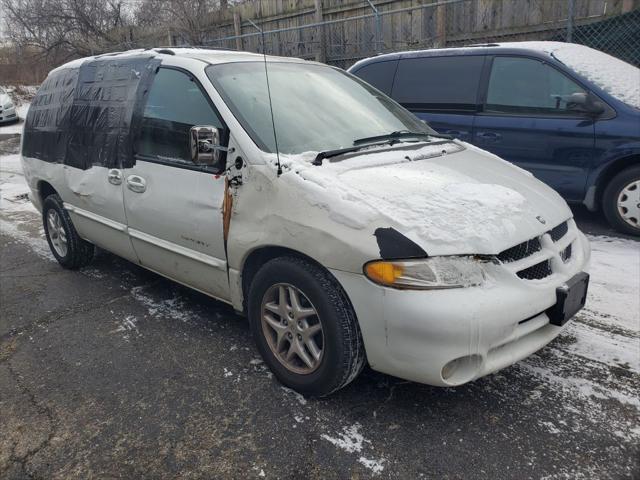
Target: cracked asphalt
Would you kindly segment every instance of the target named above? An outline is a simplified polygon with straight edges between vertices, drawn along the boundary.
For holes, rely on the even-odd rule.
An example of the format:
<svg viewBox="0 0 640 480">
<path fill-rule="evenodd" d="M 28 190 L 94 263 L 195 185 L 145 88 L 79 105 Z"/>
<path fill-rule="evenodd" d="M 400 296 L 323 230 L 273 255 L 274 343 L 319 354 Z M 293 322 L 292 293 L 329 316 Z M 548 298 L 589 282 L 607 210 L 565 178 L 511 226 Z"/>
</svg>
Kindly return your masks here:
<svg viewBox="0 0 640 480">
<path fill-rule="evenodd" d="M 262 363 L 252 341 L 247 322 L 227 306 L 102 251 L 91 266 L 76 272 L 64 270 L 53 260 L 42 237 L 39 217 L 30 211 L 0 211 L 0 449 L 0 475 L 1 479 L 148 478 L 269 478 L 298 479 L 429 478 L 502 479 L 579 478 L 640 478 L 640 415 L 637 403 L 640 375 L 622 365 L 613 366 L 571 353 L 575 335 L 568 331 L 536 355 L 498 373 L 459 388 L 442 389 L 409 382 L 367 370 L 348 387 L 325 399 L 306 399 L 281 386 Z M 577 210 L 581 226 L 596 233 L 611 233 L 595 216 Z M 0 140 L 0 154 L 17 151 L 17 139 Z M 577 316 L 575 328 L 601 328 L 584 316 Z"/>
</svg>

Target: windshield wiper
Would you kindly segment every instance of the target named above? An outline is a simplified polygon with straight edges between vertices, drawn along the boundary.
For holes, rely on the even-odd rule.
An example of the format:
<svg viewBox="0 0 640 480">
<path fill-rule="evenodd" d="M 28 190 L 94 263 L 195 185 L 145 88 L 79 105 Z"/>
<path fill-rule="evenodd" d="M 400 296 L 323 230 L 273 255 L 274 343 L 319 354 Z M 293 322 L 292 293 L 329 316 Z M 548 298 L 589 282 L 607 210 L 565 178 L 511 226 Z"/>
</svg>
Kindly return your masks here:
<svg viewBox="0 0 640 480">
<path fill-rule="evenodd" d="M 318 153 L 312 163 L 314 165 L 321 166 L 324 159 L 329 158 L 356 151 L 373 146 L 388 145 L 393 145 L 399 142 L 401 138 L 440 138 L 450 140 L 454 137 L 442 134 L 419 132 L 401 131 L 398 131 L 388 134 L 363 138 L 355 140 L 353 146 L 339 149 L 323 151 Z"/>
<path fill-rule="evenodd" d="M 451 139 L 453 137 L 433 133 L 421 132 L 413 132 L 406 130 L 396 131 L 387 134 L 362 138 L 354 141 L 354 146 L 375 142 L 383 141 L 387 142 L 391 145 L 400 141 L 400 139 L 407 138 L 427 138 L 431 137 Z"/>
<path fill-rule="evenodd" d="M 339 149 L 323 151 L 318 153 L 315 158 L 312 162 L 312 164 L 317 166 L 321 166 L 324 159 L 333 157 L 348 153 L 354 152 L 370 146 L 381 145 L 386 143 L 368 143 L 365 144 Z"/>
</svg>

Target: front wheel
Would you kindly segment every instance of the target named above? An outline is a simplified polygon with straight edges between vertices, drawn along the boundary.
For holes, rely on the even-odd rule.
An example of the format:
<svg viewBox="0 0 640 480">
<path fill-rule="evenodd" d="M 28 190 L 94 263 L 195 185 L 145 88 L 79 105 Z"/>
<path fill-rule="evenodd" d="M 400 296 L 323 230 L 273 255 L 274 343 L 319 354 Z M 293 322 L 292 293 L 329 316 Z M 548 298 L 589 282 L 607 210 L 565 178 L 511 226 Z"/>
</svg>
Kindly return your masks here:
<svg viewBox="0 0 640 480">
<path fill-rule="evenodd" d="M 609 223 L 618 230 L 629 235 L 640 236 L 640 166 L 633 166 L 622 171 L 615 176 L 608 184 L 603 194 L 602 205 L 604 213 Z"/>
<path fill-rule="evenodd" d="M 307 260 L 295 257 L 281 257 L 268 262 L 258 271 L 249 289 L 248 310 L 252 332 L 259 351 L 264 359 L 281 383 L 303 394 L 315 396 L 325 396 L 347 385 L 359 374 L 365 363 L 364 347 L 354 311 L 345 293 L 335 279 L 325 270 Z"/>
<path fill-rule="evenodd" d="M 64 267 L 70 269 L 76 269 L 84 266 L 90 263 L 94 255 L 94 245 L 80 238 L 60 198 L 57 194 L 52 194 L 47 197 L 43 204 L 43 224 L 46 238 L 52 253 L 58 262 Z"/>
</svg>

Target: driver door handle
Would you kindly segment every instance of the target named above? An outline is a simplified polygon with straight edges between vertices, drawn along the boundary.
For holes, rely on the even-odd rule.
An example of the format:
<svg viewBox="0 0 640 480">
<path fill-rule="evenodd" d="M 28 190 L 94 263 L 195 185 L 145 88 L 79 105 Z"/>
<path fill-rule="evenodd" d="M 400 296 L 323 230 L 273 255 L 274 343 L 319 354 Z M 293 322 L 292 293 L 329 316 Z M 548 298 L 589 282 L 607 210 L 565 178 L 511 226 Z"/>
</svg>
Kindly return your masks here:
<svg viewBox="0 0 640 480">
<path fill-rule="evenodd" d="M 127 177 L 127 187 L 132 191 L 136 193 L 141 193 L 145 192 L 146 188 L 146 180 L 138 175 L 131 175 Z"/>
<path fill-rule="evenodd" d="M 120 170 L 116 169 L 110 169 L 108 172 L 108 182 L 114 185 L 120 185 L 122 182 L 122 173 Z"/>
<path fill-rule="evenodd" d="M 502 137 L 501 134 L 494 132 L 477 132 L 477 137 L 487 142 L 496 142 L 500 141 L 501 137 Z"/>
</svg>

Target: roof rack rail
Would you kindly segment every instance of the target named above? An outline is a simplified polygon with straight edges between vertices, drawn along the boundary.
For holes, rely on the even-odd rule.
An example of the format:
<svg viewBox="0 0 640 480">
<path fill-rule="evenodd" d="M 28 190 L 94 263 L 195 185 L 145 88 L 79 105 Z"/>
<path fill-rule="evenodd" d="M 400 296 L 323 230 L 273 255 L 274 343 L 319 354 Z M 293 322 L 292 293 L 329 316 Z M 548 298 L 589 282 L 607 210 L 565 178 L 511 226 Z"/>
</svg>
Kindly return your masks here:
<svg viewBox="0 0 640 480">
<path fill-rule="evenodd" d="M 187 48 L 200 49 L 213 50 L 234 51 L 239 51 L 235 48 L 221 47 L 216 47 L 208 45 L 182 45 L 184 46 L 168 47 L 166 48 Z"/>
<path fill-rule="evenodd" d="M 153 48 L 153 52 L 154 51 L 157 53 L 171 55 L 175 55 L 175 52 L 172 50 L 168 48 L 162 47 L 158 47 L 160 48 Z"/>
<path fill-rule="evenodd" d="M 463 46 L 463 48 L 468 47 L 497 47 L 501 45 L 497 43 L 480 43 L 478 44 L 474 44 Z"/>
</svg>

